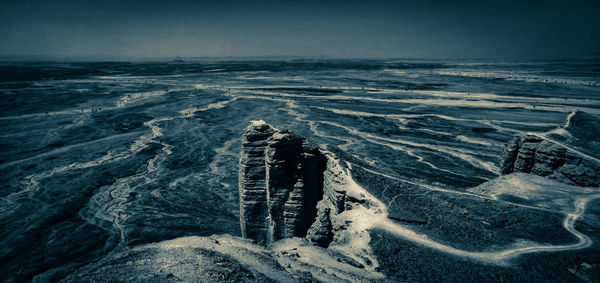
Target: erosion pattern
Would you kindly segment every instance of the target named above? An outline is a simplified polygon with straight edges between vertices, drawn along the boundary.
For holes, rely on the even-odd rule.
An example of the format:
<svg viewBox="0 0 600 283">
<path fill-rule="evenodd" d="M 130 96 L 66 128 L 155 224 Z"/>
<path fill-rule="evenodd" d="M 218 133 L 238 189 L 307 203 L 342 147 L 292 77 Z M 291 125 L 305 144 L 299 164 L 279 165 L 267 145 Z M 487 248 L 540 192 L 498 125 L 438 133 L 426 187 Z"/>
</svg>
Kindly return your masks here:
<svg viewBox="0 0 600 283">
<path fill-rule="evenodd" d="M 515 172 L 530 173 L 551 178 L 565 183 L 588 187 L 598 187 L 599 183 L 599 178 L 598 173 L 600 168 L 597 164 L 585 159 L 578 155 L 557 144 L 534 135 L 528 135 L 526 136 L 516 136 L 505 145 L 502 156 L 501 165 L 501 170 L 502 174 L 507 174 Z"/>
<path fill-rule="evenodd" d="M 269 244 L 280 239 L 294 237 L 305 237 L 310 226 L 314 221 L 317 213 L 316 204 L 323 196 L 323 187 L 324 155 L 315 147 L 310 145 L 307 140 L 294 134 L 288 130 L 280 131 L 262 121 L 255 121 L 247 128 L 243 137 L 239 166 L 240 224 L 243 236 L 254 240 L 260 244 Z"/>
<path fill-rule="evenodd" d="M 164 62 L 22 62 L 4 62 L 0 68 L 0 129 L 0 181 L 0 273 L 4 282 L 152 281 L 156 282 L 236 280 L 276 281 L 311 280 L 329 282 L 370 278 L 401 282 L 474 281 L 576 282 L 580 280 L 600 283 L 600 193 L 597 188 L 575 186 L 529 173 L 516 173 L 500 176 L 499 160 L 504 144 L 515 135 L 535 134 L 597 164 L 600 157 L 600 84 L 597 60 L 533 62 L 430 60 L 318 60 L 300 60 Z M 238 166 L 242 134 L 250 121 L 259 119 L 286 128 L 319 145 L 329 164 L 323 174 L 323 198 L 317 205 L 316 219 L 304 238 L 282 238 L 266 249 L 240 237 Z M 309 240 L 334 236 L 327 249 L 309 244 Z M 334 205 L 327 195 L 346 200 Z M 337 166 L 330 156 L 339 156 Z"/>
</svg>

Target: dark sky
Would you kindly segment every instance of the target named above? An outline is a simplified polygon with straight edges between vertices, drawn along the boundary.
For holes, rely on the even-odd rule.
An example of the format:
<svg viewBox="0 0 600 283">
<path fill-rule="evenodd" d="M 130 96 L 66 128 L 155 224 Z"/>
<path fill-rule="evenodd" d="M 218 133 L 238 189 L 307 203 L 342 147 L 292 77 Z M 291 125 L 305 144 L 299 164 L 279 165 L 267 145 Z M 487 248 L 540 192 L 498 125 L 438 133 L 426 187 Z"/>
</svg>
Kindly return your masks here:
<svg viewBox="0 0 600 283">
<path fill-rule="evenodd" d="M 135 57 L 250 56 L 296 56 L 373 57 L 458 58 L 550 58 L 583 57 L 600 51 L 600 1 L 570 0 L 566 1 L 460 0 L 441 1 L 423 0 L 399 1 L 234 1 L 134 0 L 66 1 L 0 0 L 0 55 L 91 56 L 112 58 Z"/>
</svg>

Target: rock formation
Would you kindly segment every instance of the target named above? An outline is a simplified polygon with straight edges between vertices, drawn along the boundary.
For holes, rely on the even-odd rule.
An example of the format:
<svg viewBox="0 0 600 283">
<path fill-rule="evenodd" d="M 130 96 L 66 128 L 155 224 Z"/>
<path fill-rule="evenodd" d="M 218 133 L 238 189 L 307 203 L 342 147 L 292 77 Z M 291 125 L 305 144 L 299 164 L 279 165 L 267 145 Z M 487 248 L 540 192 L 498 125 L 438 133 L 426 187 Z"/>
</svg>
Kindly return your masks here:
<svg viewBox="0 0 600 283">
<path fill-rule="evenodd" d="M 598 187 L 600 180 L 599 172 L 600 166 L 592 161 L 586 160 L 577 154 L 557 144 L 533 135 L 528 135 L 524 137 L 517 136 L 506 144 L 503 152 L 500 166 L 502 174 L 508 174 L 516 172 L 530 173 L 551 178 L 565 183 L 585 186 Z"/>
<path fill-rule="evenodd" d="M 307 239 L 316 245 L 323 247 L 328 247 L 332 240 L 333 240 L 332 223 L 330 218 L 331 210 L 330 208 L 324 208 L 323 213 L 320 213 L 319 217 L 311 227 L 309 231 L 308 231 Z"/>
<path fill-rule="evenodd" d="M 275 132 L 270 126 L 265 124 L 256 123 L 248 127 L 242 138 L 242 147 L 240 155 L 239 172 L 240 221 L 241 223 L 241 230 L 243 237 L 253 239 L 259 243 L 266 243 L 268 227 L 266 221 L 267 213 L 267 205 L 265 155 L 265 151 L 267 144 L 267 139 Z"/>
<path fill-rule="evenodd" d="M 323 195 L 323 172 L 325 167 L 324 156 L 316 147 L 312 146 L 303 138 L 296 135 L 289 131 L 280 131 L 262 121 L 255 121 L 247 129 L 242 138 L 242 148 L 240 156 L 239 172 L 240 218 L 242 236 L 248 238 L 253 239 L 260 244 L 269 244 L 282 238 L 297 237 L 305 237 L 308 229 L 315 219 L 317 214 L 316 205 Z"/>
<path fill-rule="evenodd" d="M 263 121 L 254 121 L 247 127 L 242 139 L 242 146 L 239 164 L 240 219 L 242 236 L 251 239 L 262 245 L 269 245 L 281 239 L 295 237 L 304 238 L 318 246 L 327 247 L 333 242 L 345 240 L 337 232 L 346 229 L 350 223 L 339 214 L 365 204 L 365 195 L 349 190 L 353 185 L 346 166 L 332 151 L 324 150 L 308 143 L 306 139 L 286 130 L 279 130 Z"/>
</svg>

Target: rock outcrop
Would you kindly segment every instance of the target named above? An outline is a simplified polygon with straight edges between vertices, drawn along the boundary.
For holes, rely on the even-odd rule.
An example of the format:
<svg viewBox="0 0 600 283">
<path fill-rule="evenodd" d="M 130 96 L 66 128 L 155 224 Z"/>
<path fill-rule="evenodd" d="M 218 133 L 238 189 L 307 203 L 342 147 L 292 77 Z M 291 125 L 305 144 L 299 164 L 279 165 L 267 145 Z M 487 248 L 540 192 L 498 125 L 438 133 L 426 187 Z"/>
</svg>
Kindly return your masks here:
<svg viewBox="0 0 600 283">
<path fill-rule="evenodd" d="M 310 145 L 305 139 L 285 130 L 281 131 L 262 121 L 255 121 L 247 128 L 242 140 L 242 148 L 240 157 L 239 168 L 240 222 L 243 237 L 252 239 L 261 244 L 266 245 L 283 238 L 298 237 L 305 237 L 309 228 L 316 218 L 317 214 L 316 204 L 323 198 L 323 172 L 325 168 L 325 156 L 315 147 Z"/>
<path fill-rule="evenodd" d="M 328 247 L 332 241 L 334 235 L 332 231 L 333 228 L 332 223 L 330 218 L 331 210 L 330 208 L 324 208 L 322 213 L 318 217 L 318 218 L 312 226 L 308 232 L 307 239 L 316 245 L 323 247 Z"/>
<path fill-rule="evenodd" d="M 266 184 L 265 151 L 267 144 L 267 140 L 275 131 L 269 125 L 265 124 L 256 123 L 248 127 L 242 138 L 242 147 L 240 155 L 239 172 L 240 223 L 243 237 L 253 239 L 259 243 L 266 243 L 268 227 L 266 220 L 268 214 Z"/>
<path fill-rule="evenodd" d="M 502 174 L 509 174 L 515 172 L 529 173 L 548 177 L 565 183 L 583 186 L 599 187 L 600 179 L 600 166 L 593 161 L 587 160 L 559 145 L 549 141 L 533 135 L 528 135 L 524 137 L 518 135 L 506 144 L 503 152 L 500 166 Z"/>
<path fill-rule="evenodd" d="M 340 216 L 345 212 L 366 204 L 365 195 L 352 190 L 354 184 L 344 162 L 338 158 L 334 152 L 314 146 L 305 139 L 287 130 L 279 130 L 263 121 L 254 121 L 247 127 L 242 139 L 242 146 L 239 164 L 240 219 L 242 236 L 253 240 L 258 244 L 269 245 L 281 239 L 294 237 L 303 238 L 317 246 L 328 247 L 332 244 L 347 240 L 340 231 L 345 231 L 351 221 Z"/>
</svg>

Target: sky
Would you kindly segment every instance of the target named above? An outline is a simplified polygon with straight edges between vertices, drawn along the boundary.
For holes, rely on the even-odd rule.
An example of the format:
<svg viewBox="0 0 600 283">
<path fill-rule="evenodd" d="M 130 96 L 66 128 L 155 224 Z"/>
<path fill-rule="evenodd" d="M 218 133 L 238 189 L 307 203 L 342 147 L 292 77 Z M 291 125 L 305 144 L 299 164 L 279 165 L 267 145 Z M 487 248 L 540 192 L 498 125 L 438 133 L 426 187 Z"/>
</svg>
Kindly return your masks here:
<svg viewBox="0 0 600 283">
<path fill-rule="evenodd" d="M 516 58 L 549 59 L 587 57 L 600 51 L 600 1 L 571 0 L 567 1 L 464 0 L 354 1 L 287 1 L 247 0 L 196 1 L 176 0 L 165 1 L 147 0 L 143 1 L 127 0 L 78 1 L 0 0 L 0 56 L 27 56 L 113 58 L 148 58 L 250 56 L 282 56 L 356 58 Z"/>
</svg>

